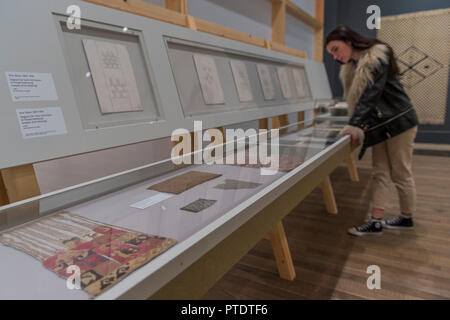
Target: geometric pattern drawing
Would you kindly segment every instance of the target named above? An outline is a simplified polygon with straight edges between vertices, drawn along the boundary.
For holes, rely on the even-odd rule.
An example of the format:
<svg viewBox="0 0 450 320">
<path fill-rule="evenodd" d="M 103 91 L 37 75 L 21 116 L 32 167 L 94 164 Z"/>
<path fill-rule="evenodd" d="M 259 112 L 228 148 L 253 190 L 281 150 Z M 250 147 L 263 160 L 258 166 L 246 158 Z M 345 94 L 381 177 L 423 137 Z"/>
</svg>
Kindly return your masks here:
<svg viewBox="0 0 450 320">
<path fill-rule="evenodd" d="M 230 63 L 237 90 L 239 96 L 240 102 L 248 102 L 253 100 L 253 96 L 250 82 L 246 67 L 244 61 L 235 60 L 231 60 Z"/>
<path fill-rule="evenodd" d="M 61 211 L 14 228 L 10 230 L 0 233 L 0 242 L 6 245 L 27 253 L 41 261 L 45 267 L 51 270 L 63 278 L 67 278 L 73 274 L 68 272 L 68 267 L 74 265 L 80 268 L 80 286 L 92 298 L 102 293 L 134 271 L 174 245 L 177 241 L 173 239 L 151 235 L 98 222 L 65 211 Z"/>
<path fill-rule="evenodd" d="M 450 48 L 450 39 L 449 35 L 450 25 L 450 9 L 442 9 L 385 17 L 381 17 L 381 27 L 378 31 L 377 37 L 391 46 L 394 50 L 400 73 L 400 79 L 417 112 L 421 124 L 428 124 L 441 125 L 445 123 L 448 94 Z"/>
<path fill-rule="evenodd" d="M 92 40 L 83 40 L 83 43 L 98 99 L 101 113 L 103 114 L 120 112 L 141 111 L 143 110 L 133 70 L 127 48 L 123 45 L 108 42 Z"/>
<path fill-rule="evenodd" d="M 310 97 L 311 95 L 307 80 L 306 78 L 305 71 L 303 68 L 292 68 L 292 72 L 294 77 L 294 81 L 297 93 L 299 97 L 299 98 L 303 98 Z"/>
<path fill-rule="evenodd" d="M 289 76 L 290 70 L 290 68 L 286 67 L 277 67 L 277 72 L 279 80 L 281 85 L 282 93 L 284 97 L 284 98 L 288 99 L 292 98 L 293 93 L 292 95 L 290 84 L 293 81 L 291 81 Z"/>
<path fill-rule="evenodd" d="M 217 104 L 225 104 L 224 95 L 215 62 L 213 56 L 195 54 L 193 57 L 199 80 L 204 99 L 206 105 Z"/>
<path fill-rule="evenodd" d="M 264 99 L 267 100 L 271 100 L 275 98 L 275 90 L 271 79 L 271 75 L 268 66 L 264 64 L 257 64 L 257 70 L 260 81 L 263 91 Z"/>
</svg>

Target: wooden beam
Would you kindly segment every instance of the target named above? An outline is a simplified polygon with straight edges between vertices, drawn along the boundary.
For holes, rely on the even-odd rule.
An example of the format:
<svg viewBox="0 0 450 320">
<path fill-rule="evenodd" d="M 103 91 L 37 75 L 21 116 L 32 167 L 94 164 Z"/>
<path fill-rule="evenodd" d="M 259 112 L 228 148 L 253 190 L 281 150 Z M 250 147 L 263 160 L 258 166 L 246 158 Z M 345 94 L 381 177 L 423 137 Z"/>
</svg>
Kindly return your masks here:
<svg viewBox="0 0 450 320">
<path fill-rule="evenodd" d="M 195 18 L 189 15 L 186 16 L 187 22 L 187 27 L 191 29 L 192 30 L 198 30 Z"/>
<path fill-rule="evenodd" d="M 186 27 L 187 23 L 186 19 L 186 15 L 175 11 L 171 10 L 139 0 L 82 0 L 84 1 L 95 4 L 123 11 L 150 18 L 157 20 L 174 24 Z"/>
<path fill-rule="evenodd" d="M 280 44 L 285 44 L 285 37 L 286 15 L 286 2 L 287 1 L 283 0 L 272 2 L 272 19 L 271 36 L 272 42 L 276 42 Z"/>
<path fill-rule="evenodd" d="M 198 31 L 206 32 L 227 38 L 243 42 L 261 47 L 265 47 L 265 39 L 259 38 L 236 30 L 215 24 L 201 19 L 195 18 L 196 25 Z"/>
<path fill-rule="evenodd" d="M 19 201 L 39 195 L 40 195 L 40 191 L 33 166 L 32 164 L 20 166 L 0 170 L 1 171 L 0 178 L 3 181 L 0 183 L 0 187 L 5 189 L 0 192 L 2 200 L 11 203 Z M 5 200 L 5 194 L 8 197 Z"/>
<path fill-rule="evenodd" d="M 296 4 L 289 0 L 287 0 L 286 3 L 286 9 L 288 13 L 297 18 L 310 27 L 316 30 L 322 28 L 323 24 L 323 20 L 321 21 L 316 18 L 318 17 L 315 18 L 305 11 L 296 5 Z"/>
<path fill-rule="evenodd" d="M 324 19 L 324 0 L 315 0 L 315 19 L 321 24 L 321 28 L 323 27 Z"/>
<path fill-rule="evenodd" d="M 321 62 L 323 61 L 323 53 L 324 37 L 323 33 L 324 33 L 323 25 L 324 19 L 324 0 L 315 0 L 315 15 L 317 20 L 321 23 L 321 27 L 320 28 L 316 28 L 314 34 L 314 60 Z"/>
<path fill-rule="evenodd" d="M 308 57 L 307 56 L 306 52 L 296 49 L 292 48 L 282 44 L 275 42 L 271 42 L 271 46 L 272 50 L 278 51 L 284 53 L 302 58 L 306 59 Z"/>
<path fill-rule="evenodd" d="M 175 11 L 186 15 L 188 13 L 187 6 L 187 0 L 164 0 L 164 4 L 167 9 Z"/>
<path fill-rule="evenodd" d="M 2 206 L 10 203 L 9 202 L 9 201 L 5 184 L 4 185 L 3 179 L 0 174 L 0 206 Z M 0 225 L 1 227 L 1 222 Z"/>
<path fill-rule="evenodd" d="M 297 113 L 297 121 L 299 122 L 298 127 L 300 129 L 304 127 L 304 123 L 299 123 L 302 122 L 305 120 L 305 115 L 304 111 L 301 111 Z"/>
<path fill-rule="evenodd" d="M 262 118 L 264 119 L 259 119 L 259 129 L 266 129 L 267 131 L 268 127 L 268 118 Z"/>
</svg>

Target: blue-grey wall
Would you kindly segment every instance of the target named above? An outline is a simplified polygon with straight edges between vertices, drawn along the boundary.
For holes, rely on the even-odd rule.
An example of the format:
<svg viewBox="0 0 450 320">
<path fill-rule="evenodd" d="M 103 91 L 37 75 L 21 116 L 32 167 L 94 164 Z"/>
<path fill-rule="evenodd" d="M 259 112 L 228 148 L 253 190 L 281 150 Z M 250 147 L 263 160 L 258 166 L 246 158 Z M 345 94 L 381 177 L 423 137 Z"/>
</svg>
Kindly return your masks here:
<svg viewBox="0 0 450 320">
<path fill-rule="evenodd" d="M 361 34 L 368 37 L 376 38 L 376 30 L 369 30 L 366 26 L 366 21 L 369 15 L 366 12 L 367 7 L 371 5 L 376 5 L 380 7 L 382 16 L 388 16 L 430 10 L 449 8 L 450 4 L 449 0 L 347 0 L 325 0 L 325 17 L 324 30 L 325 36 L 338 25 L 342 24 L 347 26 Z M 445 125 L 441 126 L 431 125 L 421 125 L 419 128 L 419 133 L 416 139 L 417 142 L 450 143 L 450 111 L 449 100 L 447 97 L 447 109 Z M 339 80 L 339 71 L 340 67 L 324 49 L 324 60 L 333 94 L 337 97 L 342 97 L 342 87 Z"/>
</svg>

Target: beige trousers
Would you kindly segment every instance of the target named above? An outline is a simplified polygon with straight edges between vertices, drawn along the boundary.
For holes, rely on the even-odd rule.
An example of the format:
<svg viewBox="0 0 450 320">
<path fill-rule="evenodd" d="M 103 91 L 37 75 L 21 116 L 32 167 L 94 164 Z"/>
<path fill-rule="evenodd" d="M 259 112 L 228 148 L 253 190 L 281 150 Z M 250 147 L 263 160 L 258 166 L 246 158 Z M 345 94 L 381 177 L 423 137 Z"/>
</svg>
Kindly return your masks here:
<svg viewBox="0 0 450 320">
<path fill-rule="evenodd" d="M 373 168 L 372 179 L 372 207 L 377 208 L 384 209 L 388 200 L 389 184 L 390 179 L 395 184 L 399 198 L 401 213 L 415 214 L 416 192 L 415 183 L 412 172 L 412 160 L 414 141 L 418 127 L 416 126 L 398 135 L 388 139 L 372 147 L 372 164 Z"/>
</svg>

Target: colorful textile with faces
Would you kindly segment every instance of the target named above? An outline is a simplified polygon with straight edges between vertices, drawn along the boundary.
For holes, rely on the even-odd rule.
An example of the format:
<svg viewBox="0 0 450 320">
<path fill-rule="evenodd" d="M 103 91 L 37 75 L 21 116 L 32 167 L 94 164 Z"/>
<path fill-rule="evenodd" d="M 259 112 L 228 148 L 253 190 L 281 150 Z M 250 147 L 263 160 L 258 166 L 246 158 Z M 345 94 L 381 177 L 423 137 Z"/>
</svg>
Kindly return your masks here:
<svg viewBox="0 0 450 320">
<path fill-rule="evenodd" d="M 83 243 L 78 246 L 59 253 L 43 261 L 44 266 L 52 270 L 62 277 L 67 278 L 72 275 L 72 272 L 67 272 L 69 266 L 74 265 L 80 267 L 81 279 L 81 287 L 90 294 L 91 297 L 95 297 L 122 279 L 128 274 L 139 267 L 148 262 L 162 252 L 166 250 L 176 242 L 175 240 L 162 237 L 151 236 L 146 234 L 115 229 L 111 227 L 102 231 L 107 231 L 103 236 L 91 241 Z"/>
<path fill-rule="evenodd" d="M 133 271 L 147 263 L 155 257 L 175 244 L 176 240 L 147 234 L 101 223 L 69 212 L 62 211 L 30 222 L 7 231 L 0 233 L 0 242 L 30 255 L 42 262 L 44 266 L 65 279 L 73 275 L 73 270 L 68 271 L 68 267 L 75 266 L 80 269 L 80 285 L 92 298 L 100 294 L 124 278 Z"/>
</svg>

